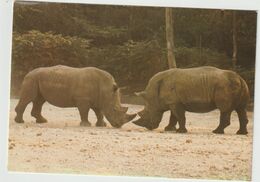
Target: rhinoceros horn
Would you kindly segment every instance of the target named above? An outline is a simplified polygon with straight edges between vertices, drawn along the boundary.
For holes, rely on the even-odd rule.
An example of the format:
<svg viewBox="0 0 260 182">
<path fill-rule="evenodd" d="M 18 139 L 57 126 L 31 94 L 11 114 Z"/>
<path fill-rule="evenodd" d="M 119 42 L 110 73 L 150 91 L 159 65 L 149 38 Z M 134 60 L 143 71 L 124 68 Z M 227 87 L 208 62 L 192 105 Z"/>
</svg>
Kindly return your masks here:
<svg viewBox="0 0 260 182">
<path fill-rule="evenodd" d="M 132 122 L 135 124 L 142 127 L 146 127 L 146 123 L 144 119 L 142 118 L 140 118 Z"/>
<path fill-rule="evenodd" d="M 126 113 L 128 122 L 132 120 L 136 117 L 137 114 L 127 114 Z"/>
</svg>

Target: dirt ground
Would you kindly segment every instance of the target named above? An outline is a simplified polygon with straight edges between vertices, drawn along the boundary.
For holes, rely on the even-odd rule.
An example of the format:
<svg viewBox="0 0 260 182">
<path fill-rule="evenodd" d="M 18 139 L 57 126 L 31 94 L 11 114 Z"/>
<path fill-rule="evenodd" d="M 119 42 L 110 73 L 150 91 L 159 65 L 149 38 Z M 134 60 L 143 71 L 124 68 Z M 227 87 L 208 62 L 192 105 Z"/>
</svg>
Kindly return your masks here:
<svg viewBox="0 0 260 182">
<path fill-rule="evenodd" d="M 80 120 L 78 112 L 76 108 L 58 108 L 45 103 L 43 107 L 43 115 L 47 118 L 49 122 L 45 124 L 36 124 L 34 118 L 30 116 L 30 112 L 32 105 L 28 106 L 24 114 L 25 124 L 18 124 L 14 122 L 15 113 L 14 108 L 18 101 L 12 98 L 10 106 L 9 149 L 8 169 L 11 171 L 34 172 L 109 175 L 146 176 L 177 178 L 224 179 L 247 180 L 251 180 L 252 152 L 252 140 L 253 112 L 248 112 L 250 122 L 248 126 L 249 134 L 245 136 L 241 136 L 234 134 L 238 129 L 238 119 L 236 113 L 232 114 L 231 124 L 225 131 L 225 135 L 218 135 L 210 132 L 218 126 L 219 113 L 216 111 L 204 114 L 187 113 L 187 128 L 189 132 L 186 134 L 179 134 L 172 132 L 164 132 L 164 127 L 168 124 L 169 112 L 164 113 L 163 120 L 158 129 L 152 131 L 148 131 L 131 123 L 126 124 L 120 129 L 112 128 L 110 125 L 105 128 L 100 128 L 94 127 L 96 117 L 91 110 L 90 117 L 93 127 L 79 127 Z M 129 113 L 134 113 L 144 108 L 138 105 L 129 105 Z"/>
</svg>

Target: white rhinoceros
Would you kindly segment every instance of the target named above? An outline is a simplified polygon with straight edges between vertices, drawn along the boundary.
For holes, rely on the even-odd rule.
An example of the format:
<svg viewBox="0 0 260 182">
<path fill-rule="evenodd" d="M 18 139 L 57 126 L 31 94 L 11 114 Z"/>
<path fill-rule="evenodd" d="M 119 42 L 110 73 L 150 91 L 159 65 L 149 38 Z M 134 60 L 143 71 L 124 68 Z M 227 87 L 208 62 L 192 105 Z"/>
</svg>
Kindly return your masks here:
<svg viewBox="0 0 260 182">
<path fill-rule="evenodd" d="M 132 123 L 148 128 L 151 130 L 157 128 L 162 118 L 163 113 L 169 109 L 171 112 L 170 123 L 164 130 L 176 130 L 177 120 L 179 124 L 179 128 L 176 132 L 188 132 L 185 126 L 186 120 L 185 115 L 185 111 L 200 113 L 208 112 L 216 109 L 220 109 L 220 122 L 218 127 L 212 132 L 217 133 L 224 133 L 224 129 L 230 124 L 230 116 L 233 109 L 237 112 L 240 124 L 240 128 L 237 132 L 237 134 L 247 134 L 247 126 L 248 120 L 246 110 L 247 103 L 249 99 L 249 90 L 245 81 L 236 73 L 232 71 L 219 69 L 207 66 L 208 67 L 203 67 L 184 69 L 172 69 L 158 73 L 151 78 L 144 92 L 136 93 L 144 98 L 146 104 L 144 110 L 139 112 L 140 118 Z"/>
<path fill-rule="evenodd" d="M 79 111 L 81 119 L 80 126 L 89 126 L 91 125 L 88 119 L 88 113 L 90 108 L 93 109 L 97 117 L 96 126 L 107 126 L 103 119 L 103 113 L 113 127 L 119 127 L 133 119 L 137 115 L 133 114 L 132 115 L 126 114 L 127 108 L 121 106 L 119 91 L 118 87 L 113 77 L 105 71 L 93 67 L 75 68 L 60 65 L 58 66 L 38 68 L 30 72 L 26 75 L 22 84 L 19 102 L 15 109 L 17 115 L 14 120 L 18 123 L 24 123 L 23 114 L 26 107 L 30 102 L 33 102 L 33 107 L 31 113 L 32 116 L 36 118 L 36 123 L 44 123 L 48 121 L 41 115 L 42 105 L 46 101 L 55 106 L 62 107 L 77 107 Z"/>
</svg>

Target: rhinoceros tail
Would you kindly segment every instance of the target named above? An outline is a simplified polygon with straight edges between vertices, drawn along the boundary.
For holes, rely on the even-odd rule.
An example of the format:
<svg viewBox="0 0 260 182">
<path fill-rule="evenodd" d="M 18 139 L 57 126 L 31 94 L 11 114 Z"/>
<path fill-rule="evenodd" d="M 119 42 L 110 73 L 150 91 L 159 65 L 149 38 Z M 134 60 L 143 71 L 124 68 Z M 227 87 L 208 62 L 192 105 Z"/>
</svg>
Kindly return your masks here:
<svg viewBox="0 0 260 182">
<path fill-rule="evenodd" d="M 36 98 L 37 95 L 39 90 L 39 86 L 37 80 L 37 79 L 33 73 L 34 72 L 29 72 L 25 77 L 22 84 L 20 94 L 20 101 L 22 101 L 26 103 L 28 102 L 28 103 L 32 101 Z"/>
<path fill-rule="evenodd" d="M 239 100 L 240 100 L 238 107 L 241 108 L 246 108 L 246 107 L 248 103 L 250 98 L 249 89 L 245 80 L 239 76 L 240 78 L 240 83 L 241 87 L 240 92 L 240 96 Z"/>
</svg>

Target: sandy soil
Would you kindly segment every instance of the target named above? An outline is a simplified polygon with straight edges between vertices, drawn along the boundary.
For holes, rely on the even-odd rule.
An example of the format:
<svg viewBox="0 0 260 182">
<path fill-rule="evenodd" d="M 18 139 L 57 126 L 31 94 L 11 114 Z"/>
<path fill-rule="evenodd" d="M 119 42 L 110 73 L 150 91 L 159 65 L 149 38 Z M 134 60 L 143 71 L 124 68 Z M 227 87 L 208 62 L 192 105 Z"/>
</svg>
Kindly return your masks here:
<svg viewBox="0 0 260 182">
<path fill-rule="evenodd" d="M 12 171 L 35 172 L 87 174 L 110 175 L 149 176 L 176 178 L 230 179 L 251 180 L 252 152 L 252 112 L 248 113 L 250 121 L 248 128 L 250 133 L 246 136 L 239 136 L 234 134 L 238 129 L 238 119 L 236 113 L 233 112 L 231 124 L 226 130 L 224 135 L 217 135 L 210 132 L 217 127 L 219 115 L 218 111 L 202 114 L 186 113 L 188 134 L 179 134 L 172 132 L 164 132 L 163 128 L 168 124 L 169 112 L 165 113 L 159 128 L 153 131 L 148 131 L 131 123 L 126 124 L 120 129 L 115 129 L 110 126 L 103 128 L 94 127 L 96 118 L 92 110 L 90 113 L 90 120 L 94 126 L 87 128 L 79 127 L 80 118 L 76 108 L 63 109 L 52 106 L 46 103 L 43 108 L 43 115 L 47 118 L 49 122 L 45 124 L 36 124 L 34 118 L 30 117 L 31 104 L 27 108 L 24 117 L 26 124 L 18 124 L 14 122 L 15 113 L 14 110 L 17 100 L 11 100 L 10 109 L 9 150 L 8 169 Z M 130 105 L 128 113 L 133 113 L 142 109 L 142 106 L 134 105 Z"/>
</svg>

